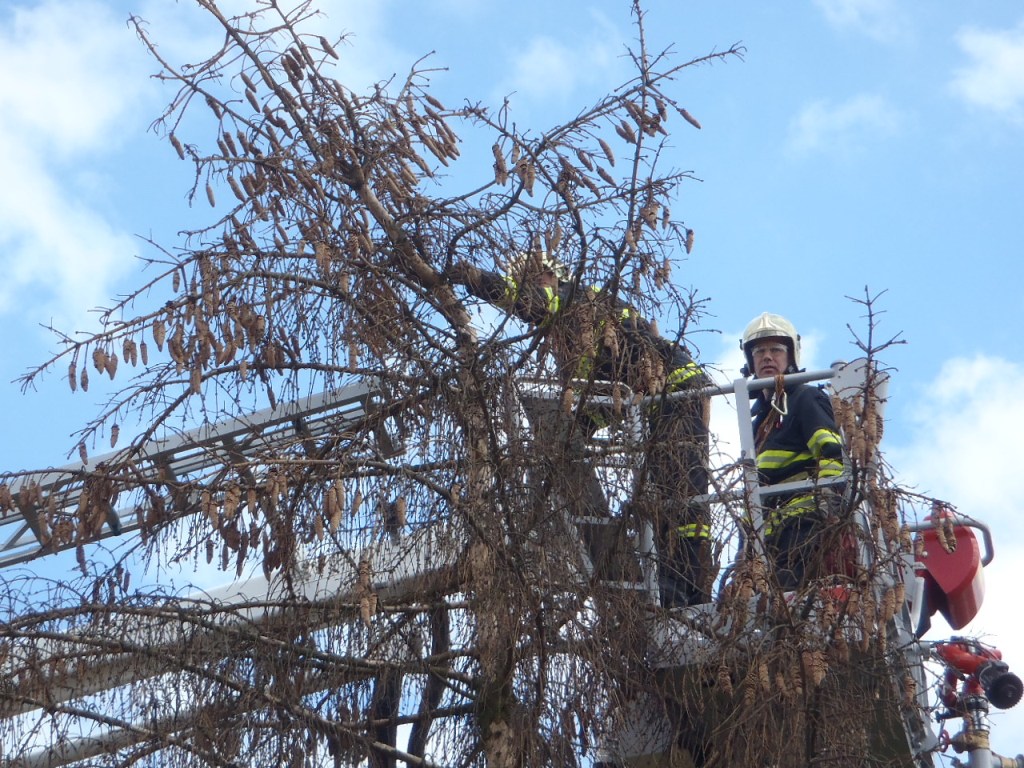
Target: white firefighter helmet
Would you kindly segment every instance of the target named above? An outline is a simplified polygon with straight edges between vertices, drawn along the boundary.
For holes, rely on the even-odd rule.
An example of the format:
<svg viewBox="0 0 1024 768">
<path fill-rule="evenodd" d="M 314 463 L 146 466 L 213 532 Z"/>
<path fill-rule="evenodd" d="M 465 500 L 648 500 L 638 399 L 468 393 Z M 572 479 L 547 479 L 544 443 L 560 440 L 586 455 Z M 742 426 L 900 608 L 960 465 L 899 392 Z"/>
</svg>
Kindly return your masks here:
<svg viewBox="0 0 1024 768">
<path fill-rule="evenodd" d="M 559 282 L 567 282 L 569 278 L 569 271 L 565 264 L 544 250 L 529 252 L 520 252 L 508 260 L 507 274 L 515 278 L 520 278 L 524 275 L 538 272 L 543 269 L 552 271 Z"/>
<path fill-rule="evenodd" d="M 741 340 L 741 346 L 746 360 L 747 370 L 752 374 L 754 370 L 754 365 L 751 350 L 756 342 L 763 339 L 775 338 L 783 340 L 790 349 L 790 368 L 798 371 L 800 363 L 800 337 L 792 323 L 781 315 L 765 312 L 752 320 L 748 325 Z"/>
</svg>

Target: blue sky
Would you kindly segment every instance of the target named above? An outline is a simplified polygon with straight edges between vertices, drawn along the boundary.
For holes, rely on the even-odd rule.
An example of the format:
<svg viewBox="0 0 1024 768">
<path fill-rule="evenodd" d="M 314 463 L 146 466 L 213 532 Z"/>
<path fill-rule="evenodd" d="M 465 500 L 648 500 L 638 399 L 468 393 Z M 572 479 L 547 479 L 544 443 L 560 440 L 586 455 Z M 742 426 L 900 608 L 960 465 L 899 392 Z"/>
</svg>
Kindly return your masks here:
<svg viewBox="0 0 1024 768">
<path fill-rule="evenodd" d="M 655 50 L 671 46 L 680 62 L 741 42 L 746 58 L 685 69 L 673 91 L 704 128 L 674 124 L 668 166 L 694 173 L 672 208 L 696 233 L 694 251 L 675 268 L 675 280 L 709 299 L 709 314 L 693 341 L 703 361 L 720 365 L 722 381 L 737 375 L 739 334 L 750 317 L 767 310 L 790 316 L 805 337 L 805 363 L 814 368 L 857 355 L 847 326 L 865 331 L 861 307 L 846 298 L 882 293 L 880 337 L 906 340 L 883 356 L 894 369 L 884 448 L 901 479 L 985 521 L 996 534 L 996 561 L 987 569 L 988 601 L 967 631 L 1001 647 L 1011 667 L 1024 673 L 1024 640 L 1017 629 L 1016 563 L 1024 556 L 1024 491 L 1016 464 L 1024 412 L 1018 390 L 1024 363 L 1020 229 L 1024 204 L 1024 5 L 1008 0 L 793 0 L 789 2 L 649 0 L 648 39 Z M 125 21 L 131 12 L 148 19 L 164 53 L 174 60 L 194 59 L 211 49 L 217 35 L 190 2 L 158 0 L 7 0 L 0 16 L 0 146 L 5 184 L 0 187 L 0 317 L 5 341 L 0 380 L 6 438 L 0 448 L 2 470 L 64 464 L 74 443 L 69 434 L 95 412 L 99 388 L 72 396 L 58 371 L 43 381 L 37 392 L 23 395 L 12 381 L 56 345 L 44 327 L 90 328 L 91 309 L 140 281 L 138 257 L 154 253 L 138 236 L 151 236 L 174 249 L 177 231 L 209 216 L 205 201 L 188 208 L 189 169 L 148 129 L 171 95 L 149 76 L 156 70 Z M 450 106 L 467 99 L 496 107 L 509 94 L 515 119 L 538 133 L 573 116 L 629 77 L 623 50 L 635 37 L 627 1 L 487 3 L 483 0 L 324 0 L 322 28 L 330 36 L 351 31 L 338 76 L 354 87 L 406 72 L 416 59 L 433 51 L 433 93 Z M 993 745 L 1005 755 L 1020 753 L 1024 710 L 996 718 Z M 722 403 L 715 421 L 727 426 L 732 411 Z"/>
</svg>

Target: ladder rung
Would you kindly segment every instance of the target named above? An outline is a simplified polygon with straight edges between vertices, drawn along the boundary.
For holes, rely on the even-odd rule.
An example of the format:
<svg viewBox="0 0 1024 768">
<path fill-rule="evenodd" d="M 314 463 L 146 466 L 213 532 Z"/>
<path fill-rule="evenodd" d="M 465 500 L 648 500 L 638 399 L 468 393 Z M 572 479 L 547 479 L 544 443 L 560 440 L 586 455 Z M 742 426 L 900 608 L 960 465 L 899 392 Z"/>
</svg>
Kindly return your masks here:
<svg viewBox="0 0 1024 768">
<path fill-rule="evenodd" d="M 602 580 L 597 582 L 600 586 L 611 589 L 617 589 L 625 591 L 646 591 L 648 587 L 645 583 L 641 582 L 627 581 L 614 581 Z"/>
</svg>

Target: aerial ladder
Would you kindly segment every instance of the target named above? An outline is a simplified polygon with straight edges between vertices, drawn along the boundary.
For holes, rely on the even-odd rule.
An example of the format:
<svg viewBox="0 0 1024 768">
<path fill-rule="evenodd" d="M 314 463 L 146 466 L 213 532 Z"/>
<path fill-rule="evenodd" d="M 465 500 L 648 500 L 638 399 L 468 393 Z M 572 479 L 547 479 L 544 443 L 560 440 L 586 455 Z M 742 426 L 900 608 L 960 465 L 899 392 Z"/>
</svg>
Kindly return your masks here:
<svg viewBox="0 0 1024 768">
<path fill-rule="evenodd" d="M 188 489 L 231 464 L 244 464 L 251 458 L 280 454 L 284 450 L 323 439 L 350 434 L 353 428 L 373 418 L 380 404 L 380 397 L 367 382 L 357 382 L 341 389 L 315 394 L 239 417 L 223 420 L 152 441 L 133 457 L 134 481 L 117 477 L 119 489 L 126 489 L 95 523 L 88 539 L 93 542 L 143 529 L 141 489 L 148 485 L 165 490 L 168 513 L 180 518 L 199 512 L 200 499 Z M 4 487 L 6 513 L 0 519 L 0 569 L 78 546 L 68 526 L 82 500 L 82 495 L 123 452 L 112 452 L 44 471 L 17 474 Z M 374 431 L 386 456 L 400 452 L 381 419 Z"/>
<path fill-rule="evenodd" d="M 382 413 L 381 393 L 372 382 L 363 381 L 182 432 L 150 443 L 132 457 L 129 480 L 119 476 L 118 493 L 110 496 L 85 543 L 68 521 L 79 519 L 82 499 L 108 478 L 108 468 L 124 456 L 116 451 L 40 472 L 21 473 L 4 485 L 5 511 L 0 517 L 0 568 L 6 569 L 63 552 L 90 547 L 118 537 L 143 536 L 153 528 L 154 499 L 162 513 L 162 524 L 175 525 L 203 512 L 203 498 L 198 489 L 227 471 L 246 472 L 255 458 L 283 457 L 309 451 L 326 441 L 352 441 L 365 445 L 366 455 L 380 461 L 401 455 L 404 449 L 396 423 Z M 258 573 L 173 603 L 165 615 L 110 617 L 104 632 L 113 638 L 144 638 L 146 653 L 76 642 L 75 637 L 59 637 L 37 643 L 22 656 L 16 647 L 0 661 L 0 719 L 30 718 L 48 705 L 74 701 L 173 672 L 182 651 L 197 660 L 223 657 L 224 638 L 272 628 L 289 617 L 276 605 L 279 597 L 306 605 L 303 621 L 311 628 L 353 623 L 351 612 L 339 607 L 350 595 L 365 555 L 344 553 L 326 564 L 305 563 L 286 587 L 282 580 Z M 375 543 L 372 548 L 380 576 L 371 588 L 382 600 L 397 599 L 426 587 L 441 594 L 452 589 L 456 550 L 445 531 L 428 529 Z M 53 741 L 15 759 L 5 753 L 3 764 L 23 768 L 50 768 L 78 763 L 135 743 L 154 723 L 141 728 L 111 728 L 104 732 Z M 206 629 L 189 628 L 174 619 L 174 611 L 183 608 L 209 609 L 214 615 Z M 199 706 L 156 725 L 170 733 L 186 727 L 203 709 Z M 371 664 L 364 678 L 373 681 Z"/>
<path fill-rule="evenodd" d="M 965 638 L 932 643 L 921 639 L 930 616 L 939 611 L 955 630 L 964 626 L 976 615 L 983 597 L 982 569 L 993 557 L 991 534 L 984 525 L 938 507 L 929 520 L 908 526 L 917 544 L 877 573 L 873 588 L 880 593 L 898 584 L 905 597 L 884 629 L 917 689 L 911 706 L 901 706 L 896 680 L 887 681 L 879 690 L 878 733 L 896 763 L 911 768 L 933 767 L 937 749 L 954 748 L 972 768 L 1024 768 L 1024 758 L 1003 758 L 989 749 L 989 707 L 1012 707 L 1021 696 L 1021 684 L 995 649 Z M 639 524 L 623 538 L 620 514 L 629 501 L 622 493 L 638 470 L 635 447 L 643 440 L 642 400 L 625 409 L 620 422 L 593 436 L 591 458 L 609 488 L 611 516 L 580 516 L 562 521 L 578 533 L 580 580 L 604 579 L 609 587 L 630 591 L 649 606 L 647 664 L 664 681 L 686 680 L 688 670 L 712 666 L 725 649 L 721 639 L 739 628 L 753 636 L 765 635 L 755 613 L 722 621 L 715 603 L 668 613 L 652 609 L 658 605 L 657 548 L 651 524 Z M 352 433 L 371 423 L 375 456 L 399 457 L 405 447 L 380 414 L 380 395 L 370 383 L 358 384 L 194 430 L 151 445 L 136 460 L 141 485 L 158 477 L 170 491 L 176 516 L 198 514 L 202 502 L 189 493 L 189 482 L 225 466 L 225 455 L 241 464 L 250 455 L 273 455 L 276 451 Z M 88 480 L 110 459 L 101 455 L 87 462 L 20 477 L 8 487 L 13 512 L 0 520 L 0 568 L 77 546 L 44 523 L 44 505 L 74 505 Z M 372 544 L 373 592 L 386 597 L 408 594 L 427 585 L 439 595 L 455 590 L 459 531 L 436 526 Z M 604 768 L 644 768 L 663 765 L 676 753 L 678 725 L 666 721 L 666 703 L 649 696 L 622 703 L 593 759 Z M 5 660 L 2 672 L 20 695 L 45 686 L 50 701 L 75 699 L 126 684 L 129 679 L 165 673 L 159 652 L 152 654 L 148 670 L 112 654 L 94 656 L 80 666 L 56 666 L 48 679 L 22 675 L 13 656 Z M 675 396 L 734 395 L 740 436 L 739 487 L 713 493 L 698 501 L 714 504 L 741 502 L 757 528 L 764 498 L 809 487 L 799 482 L 764 488 L 758 483 L 749 408 L 750 393 L 775 384 L 774 379 L 740 379 L 729 385 Z M 310 616 L 325 625 L 357 619 L 332 609 L 339 599 L 351 599 L 363 554 L 348 553 L 323 567 L 307 569 L 293 585 L 311 608 Z M 258 626 L 275 620 L 267 602 L 281 588 L 273 579 L 256 576 L 195 597 L 208 606 L 232 606 L 222 621 Z M 21 757 L 12 764 L 22 768 L 46 768 L 73 764 L 107 752 L 136 738 L 131 731 L 112 729 Z M 861 394 L 874 369 L 863 360 L 823 370 L 786 375 L 787 383 L 825 381 L 840 398 Z M 138 504 L 123 494 L 96 523 L 95 540 L 123 535 L 145 528 Z M 178 627 L 153 627 L 150 637 L 170 648 L 186 643 L 198 654 L 218 654 L 223 650 L 199 632 L 183 638 Z M 943 669 L 936 723 L 963 720 L 962 731 L 951 737 L 932 728 L 926 666 L 931 663 Z M 870 524 L 869 500 L 861 500 L 856 512 L 863 558 L 882 543 Z M 561 398 L 561 389 L 549 382 L 522 380 L 517 388 L 523 398 Z M 0 713 L 5 718 L 30 715 L 32 706 L 5 706 Z M 607 407 L 612 397 L 598 392 L 589 395 L 590 407 Z M 48 650 L 54 658 L 66 658 L 70 648 L 56 640 Z M 981 534 L 985 552 L 980 547 L 972 528 Z M 850 478 L 831 480 L 839 489 Z M 884 388 L 884 378 L 871 385 Z"/>
</svg>

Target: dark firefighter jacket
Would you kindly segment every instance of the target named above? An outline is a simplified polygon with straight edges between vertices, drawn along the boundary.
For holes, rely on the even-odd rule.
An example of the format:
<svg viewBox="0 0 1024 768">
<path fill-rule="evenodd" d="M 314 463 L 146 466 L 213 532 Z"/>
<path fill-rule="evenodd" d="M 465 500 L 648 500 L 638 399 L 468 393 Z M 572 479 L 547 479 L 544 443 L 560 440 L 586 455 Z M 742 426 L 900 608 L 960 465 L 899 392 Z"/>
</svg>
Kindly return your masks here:
<svg viewBox="0 0 1024 768">
<path fill-rule="evenodd" d="M 786 388 L 787 400 L 784 415 L 778 413 L 775 425 L 765 433 L 764 423 L 773 412 L 771 405 L 762 397 L 757 397 L 753 409 L 753 428 L 757 449 L 757 465 L 762 485 L 770 485 L 789 481 L 839 476 L 843 470 L 842 438 L 837 429 L 830 400 L 820 387 L 797 384 Z M 769 498 L 768 506 L 778 508 L 768 517 L 766 530 L 768 534 L 787 518 L 801 514 L 814 508 L 812 495 L 803 494 L 793 497 Z"/>
<path fill-rule="evenodd" d="M 659 336 L 648 322 L 624 302 L 611 299 L 599 290 L 561 283 L 556 290 L 519 285 L 512 279 L 493 272 L 474 270 L 464 280 L 465 287 L 474 295 L 506 310 L 522 320 L 547 330 L 552 352 L 562 380 L 587 379 L 623 382 L 634 391 L 645 395 L 675 390 L 683 386 L 703 386 L 707 381 L 702 371 L 683 348 Z"/>
<path fill-rule="evenodd" d="M 633 308 L 601 291 L 562 283 L 555 289 L 520 284 L 499 274 L 465 267 L 459 271 L 459 281 L 471 294 L 502 308 L 522 320 L 542 329 L 564 385 L 580 379 L 622 383 L 641 395 L 662 395 L 678 389 L 700 388 L 708 383 L 706 375 L 682 347 L 663 338 Z M 662 605 L 682 605 L 708 603 L 715 572 L 710 545 L 711 525 L 708 505 L 691 503 L 692 497 L 707 493 L 709 482 L 707 470 L 709 397 L 659 400 L 646 410 L 650 433 L 643 471 L 644 482 L 636 507 L 655 523 L 659 558 L 658 577 Z M 599 427 L 599 420 L 589 415 L 590 427 Z"/>
</svg>

